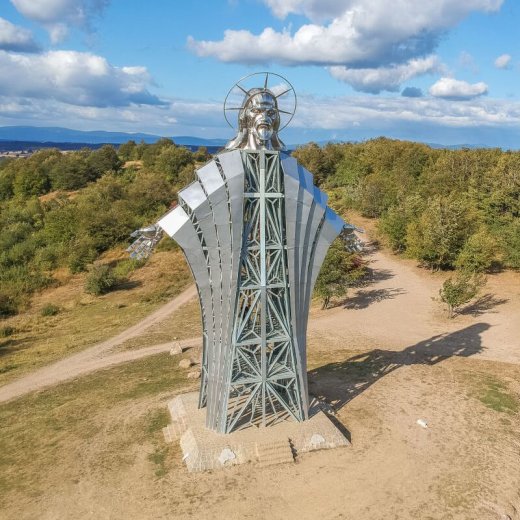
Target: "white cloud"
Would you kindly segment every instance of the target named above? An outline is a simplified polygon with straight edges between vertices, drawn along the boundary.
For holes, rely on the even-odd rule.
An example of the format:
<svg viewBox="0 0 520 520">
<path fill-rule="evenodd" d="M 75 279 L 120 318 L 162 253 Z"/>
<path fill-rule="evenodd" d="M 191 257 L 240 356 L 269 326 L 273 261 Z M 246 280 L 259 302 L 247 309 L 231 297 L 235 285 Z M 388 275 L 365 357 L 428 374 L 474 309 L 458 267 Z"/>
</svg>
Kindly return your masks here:
<svg viewBox="0 0 520 520">
<path fill-rule="evenodd" d="M 470 100 L 464 103 L 454 103 L 443 99 L 427 97 L 413 98 L 373 96 L 352 96 L 323 98 L 305 95 L 300 97 L 295 119 L 287 131 L 281 134 L 285 142 L 302 142 L 302 136 L 312 132 L 316 135 L 326 136 L 347 131 L 351 139 L 358 139 L 362 136 L 392 135 L 397 137 L 428 140 L 433 136 L 440 142 L 449 133 L 457 132 L 456 142 L 486 142 L 482 135 L 490 136 L 487 142 L 504 145 L 504 138 L 517 147 L 520 134 L 520 102 L 481 98 Z M 231 131 L 223 121 L 221 103 L 174 99 L 164 106 L 148 105 L 120 107 L 92 107 L 76 106 L 54 100 L 12 98 L 0 96 L 0 125 L 25 124 L 44 126 L 60 126 L 88 130 L 101 129 L 139 132 L 143 131 L 164 135 L 189 135 L 232 138 Z M 296 139 L 287 136 L 291 134 L 301 136 Z"/>
<path fill-rule="evenodd" d="M 302 25 L 294 33 L 287 29 L 279 32 L 267 26 L 258 36 L 246 30 L 226 30 L 221 41 L 198 41 L 191 37 L 187 40 L 189 47 L 200 56 L 211 56 L 225 62 L 256 63 L 276 62 L 291 65 L 307 64 L 324 65 L 343 65 L 353 68 L 372 68 L 398 64 L 430 53 L 436 48 L 440 35 L 458 23 L 473 11 L 491 12 L 499 9 L 504 0 L 440 0 L 425 2 L 414 0 L 401 0 L 395 3 L 384 0 L 264 0 L 277 16 L 283 17 L 290 13 L 304 14 L 312 21 L 331 19 L 326 24 L 312 23 Z"/>
<path fill-rule="evenodd" d="M 11 0 L 11 2 L 21 14 L 27 18 L 42 24 L 49 32 L 52 42 L 56 43 L 63 40 L 67 36 L 69 26 L 75 26 L 84 29 L 89 29 L 92 21 L 95 16 L 99 15 L 108 4 L 110 0 Z"/>
<path fill-rule="evenodd" d="M 329 68 L 330 73 L 335 78 L 350 84 L 356 90 L 375 94 L 384 90 L 391 91 L 397 91 L 402 83 L 417 76 L 438 71 L 441 67 L 437 56 L 432 55 L 425 58 L 411 59 L 407 63 L 393 66 L 368 69 L 350 69 L 346 67 L 336 66 Z"/>
<path fill-rule="evenodd" d="M 509 67 L 511 59 L 512 59 L 511 55 L 507 54 L 502 54 L 495 59 L 494 64 L 496 68 L 501 69 L 506 69 Z"/>
<path fill-rule="evenodd" d="M 125 106 L 133 104 L 161 105 L 165 103 L 146 89 L 152 80 L 146 69 L 141 67 L 116 67 L 107 62 L 105 58 L 90 53 L 71 51 L 50 51 L 42 54 L 28 55 L 0 51 L 0 95 L 17 97 L 55 100 L 72 105 L 101 107 L 108 106 Z"/>
<path fill-rule="evenodd" d="M 429 92 L 432 96 L 442 98 L 456 100 L 467 100 L 487 94 L 488 90 L 488 86 L 483 82 L 471 84 L 465 81 L 457 80 L 453 78 L 443 77 L 430 87 Z"/>
<path fill-rule="evenodd" d="M 31 31 L 16 25 L 0 17 L 0 50 L 23 52 L 35 52 L 38 50 L 38 46 L 34 40 Z"/>
</svg>

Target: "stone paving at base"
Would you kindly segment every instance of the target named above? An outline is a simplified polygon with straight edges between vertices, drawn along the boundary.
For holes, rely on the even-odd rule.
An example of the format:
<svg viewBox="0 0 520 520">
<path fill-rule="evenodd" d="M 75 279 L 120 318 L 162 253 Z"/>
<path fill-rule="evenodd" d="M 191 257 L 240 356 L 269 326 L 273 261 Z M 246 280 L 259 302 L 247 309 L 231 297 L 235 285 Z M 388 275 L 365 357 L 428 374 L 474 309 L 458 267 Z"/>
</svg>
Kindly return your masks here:
<svg viewBox="0 0 520 520">
<path fill-rule="evenodd" d="M 305 452 L 350 446 L 349 442 L 345 436 L 326 414 L 315 406 L 311 408 L 311 418 L 305 422 L 285 421 L 265 428 L 252 426 L 229 434 L 221 434 L 205 428 L 205 409 L 198 409 L 198 393 L 194 392 L 178 396 L 168 403 L 172 423 L 163 429 L 166 442 L 179 442 L 183 453 L 183 459 L 189 472 L 221 469 L 229 466 L 251 462 L 263 466 L 275 464 L 293 462 L 298 455 Z"/>
</svg>

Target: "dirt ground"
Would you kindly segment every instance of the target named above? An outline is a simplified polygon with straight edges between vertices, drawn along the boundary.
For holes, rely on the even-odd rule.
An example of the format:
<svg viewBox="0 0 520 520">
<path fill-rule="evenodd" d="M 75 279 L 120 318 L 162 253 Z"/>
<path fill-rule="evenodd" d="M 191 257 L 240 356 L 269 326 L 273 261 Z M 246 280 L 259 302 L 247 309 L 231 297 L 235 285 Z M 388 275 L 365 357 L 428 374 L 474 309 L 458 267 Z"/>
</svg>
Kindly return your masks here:
<svg viewBox="0 0 520 520">
<path fill-rule="evenodd" d="M 417 268 L 413 263 L 374 249 L 367 256 L 372 273 L 371 283 L 352 292 L 344 303 L 324 312 L 314 305 L 309 325 L 309 370 L 310 392 L 329 402 L 351 435 L 352 447 L 304 454 L 294 464 L 259 468 L 251 464 L 203 474 L 187 474 L 178 447 L 164 444 L 159 429 L 166 424 L 165 403 L 174 395 L 189 388 L 176 358 L 162 354 L 98 372 L 0 406 L 0 518 L 33 519 L 190 519 L 389 519 L 520 520 L 520 275 L 508 272 L 491 276 L 482 297 L 453 320 L 447 319 L 436 297 L 444 275 L 432 275 Z M 427 421 L 427 429 L 417 425 L 418 418 Z"/>
</svg>

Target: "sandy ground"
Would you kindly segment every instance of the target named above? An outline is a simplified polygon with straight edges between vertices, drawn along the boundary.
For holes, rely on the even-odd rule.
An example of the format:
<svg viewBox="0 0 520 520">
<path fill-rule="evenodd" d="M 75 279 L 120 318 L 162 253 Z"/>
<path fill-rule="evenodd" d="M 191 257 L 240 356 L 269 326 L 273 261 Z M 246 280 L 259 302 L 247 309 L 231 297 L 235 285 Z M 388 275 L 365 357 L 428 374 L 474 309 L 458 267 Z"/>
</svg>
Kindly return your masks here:
<svg viewBox="0 0 520 520">
<path fill-rule="evenodd" d="M 354 290 L 343 304 L 325 311 L 312 310 L 309 325 L 309 335 L 324 338 L 335 344 L 342 338 L 359 338 L 363 344 L 370 343 L 381 348 L 404 348 L 429 339 L 438 341 L 450 335 L 457 341 L 464 340 L 466 335 L 470 337 L 478 330 L 480 344 L 479 351 L 474 354 L 483 359 L 520 364 L 520 274 L 508 272 L 488 276 L 488 281 L 479 298 L 471 304 L 465 307 L 455 319 L 448 319 L 443 306 L 438 300 L 438 292 L 443 280 L 448 275 L 444 273 L 430 274 L 416 267 L 414 262 L 402 259 L 381 251 L 370 251 L 366 256 L 372 273 L 371 282 L 367 287 Z"/>
<path fill-rule="evenodd" d="M 65 446 L 64 460 L 75 460 L 74 468 L 49 467 L 47 478 L 59 483 L 42 496 L 22 497 L 5 512 L 7 518 L 74 519 L 231 519 L 416 520 L 520 520 L 520 417 L 518 413 L 501 413 L 483 404 L 478 395 L 499 380 L 517 400 L 520 396 L 520 282 L 518 274 L 506 273 L 491 276 L 481 298 L 453 320 L 447 319 L 440 303 L 434 300 L 444 275 L 432 275 L 415 267 L 413 263 L 373 249 L 367 256 L 372 273 L 371 283 L 352 292 L 343 305 L 324 311 L 314 306 L 309 324 L 310 392 L 328 401 L 352 436 L 351 448 L 305 454 L 294 464 L 263 468 L 248 465 L 205 474 L 188 474 L 181 462 L 178 447 L 169 448 L 170 471 L 160 479 L 153 476 L 148 458 L 150 445 L 129 443 L 124 455 L 126 462 L 111 466 L 107 455 L 114 445 L 112 435 L 154 408 L 162 408 L 171 395 L 156 396 L 100 412 L 98 431 L 87 439 L 78 439 L 74 446 Z M 113 356 L 137 355 L 141 350 L 109 354 L 122 338 L 105 343 L 62 362 L 85 367 L 98 355 L 98 369 Z M 18 396 L 39 384 L 34 374 L 17 381 Z M 156 319 L 166 318 L 175 310 L 158 311 Z M 57 382 L 61 380 L 58 363 L 51 368 Z M 429 428 L 420 428 L 416 419 L 426 419 Z M 74 472 L 75 477 L 61 478 Z"/>
</svg>

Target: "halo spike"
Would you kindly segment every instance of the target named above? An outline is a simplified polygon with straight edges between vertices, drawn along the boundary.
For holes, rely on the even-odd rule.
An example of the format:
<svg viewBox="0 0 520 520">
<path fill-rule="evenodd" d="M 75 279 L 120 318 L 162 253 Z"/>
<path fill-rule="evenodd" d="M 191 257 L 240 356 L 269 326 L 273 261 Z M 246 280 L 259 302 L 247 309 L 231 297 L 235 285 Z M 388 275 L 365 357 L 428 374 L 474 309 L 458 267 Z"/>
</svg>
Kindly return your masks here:
<svg viewBox="0 0 520 520">
<path fill-rule="evenodd" d="M 278 98 L 286 94 L 292 90 L 294 89 L 291 88 L 289 88 L 287 89 L 281 93 L 277 95 L 275 95 L 275 98 Z"/>
</svg>

